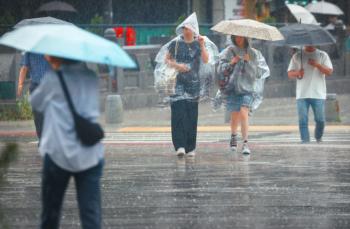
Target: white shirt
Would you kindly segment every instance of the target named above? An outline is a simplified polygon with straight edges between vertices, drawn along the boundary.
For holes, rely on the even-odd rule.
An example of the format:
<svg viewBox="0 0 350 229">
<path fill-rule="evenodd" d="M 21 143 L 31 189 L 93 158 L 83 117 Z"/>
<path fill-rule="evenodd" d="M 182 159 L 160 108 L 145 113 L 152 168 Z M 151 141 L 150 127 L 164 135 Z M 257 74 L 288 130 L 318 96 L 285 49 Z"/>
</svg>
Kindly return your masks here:
<svg viewBox="0 0 350 229">
<path fill-rule="evenodd" d="M 309 59 L 313 59 L 322 65 L 327 67 L 333 69 L 331 61 L 327 53 L 323 51 L 317 49 L 313 52 L 307 52 L 303 51 L 302 57 L 303 61 L 302 62 L 302 67 L 300 64 L 301 57 L 300 52 L 294 54 L 288 67 L 288 71 L 304 69 L 304 78 L 296 80 L 296 99 L 312 98 L 315 99 L 326 99 L 326 93 L 327 95 L 325 76 L 320 70 L 308 64 Z"/>
<path fill-rule="evenodd" d="M 43 81 L 33 93 L 30 98 L 33 109 L 43 113 L 44 115 L 44 124 L 40 144 L 39 151 L 42 156 L 46 154 L 50 155 L 51 159 L 60 167 L 65 170 L 73 172 L 79 172 L 96 166 L 103 157 L 104 148 L 101 142 L 91 147 L 87 147 L 82 145 L 76 134 L 73 118 L 61 86 L 60 82 L 56 73 L 52 70 L 47 72 Z M 98 80 L 95 73 L 86 68 L 84 64 L 79 63 L 72 65 L 63 65 L 61 69 L 74 105 L 77 112 L 84 117 L 92 121 L 96 122 L 99 115 L 99 107 Z"/>
</svg>

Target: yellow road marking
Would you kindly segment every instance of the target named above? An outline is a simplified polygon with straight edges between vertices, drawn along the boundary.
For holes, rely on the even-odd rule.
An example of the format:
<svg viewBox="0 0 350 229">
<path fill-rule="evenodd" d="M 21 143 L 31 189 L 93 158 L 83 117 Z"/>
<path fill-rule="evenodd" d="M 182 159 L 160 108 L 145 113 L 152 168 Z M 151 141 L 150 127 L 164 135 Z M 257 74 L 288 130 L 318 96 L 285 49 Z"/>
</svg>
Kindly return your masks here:
<svg viewBox="0 0 350 229">
<path fill-rule="evenodd" d="M 254 132 L 281 132 L 279 131 L 294 132 L 299 131 L 299 127 L 295 125 L 281 125 L 279 126 L 257 125 L 255 126 L 251 126 L 249 127 L 249 131 Z M 124 127 L 117 130 L 117 132 L 127 133 L 128 132 L 138 133 L 157 132 L 171 132 L 171 128 L 166 126 L 152 127 L 143 126 L 139 127 Z M 230 130 L 230 126 L 226 125 L 228 126 L 198 126 L 198 132 L 229 132 Z M 350 133 L 350 125 L 330 125 L 326 126 L 326 131 L 332 132 L 345 131 L 349 131 Z M 310 126 L 310 132 L 314 127 L 315 126 Z"/>
</svg>

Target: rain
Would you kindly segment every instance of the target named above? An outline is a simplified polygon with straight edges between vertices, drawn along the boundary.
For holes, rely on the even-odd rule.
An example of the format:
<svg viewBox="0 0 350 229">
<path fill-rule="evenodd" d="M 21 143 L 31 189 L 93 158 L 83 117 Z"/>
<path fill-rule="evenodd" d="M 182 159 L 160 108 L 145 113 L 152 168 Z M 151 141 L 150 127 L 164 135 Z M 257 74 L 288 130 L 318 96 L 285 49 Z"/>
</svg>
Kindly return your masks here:
<svg viewBox="0 0 350 229">
<path fill-rule="evenodd" d="M 149 229 L 184 228 L 350 228 L 350 2 L 345 0 L 114 0 L 0 0 L 0 229 L 25 228 L 95 228 L 145 228 Z"/>
</svg>

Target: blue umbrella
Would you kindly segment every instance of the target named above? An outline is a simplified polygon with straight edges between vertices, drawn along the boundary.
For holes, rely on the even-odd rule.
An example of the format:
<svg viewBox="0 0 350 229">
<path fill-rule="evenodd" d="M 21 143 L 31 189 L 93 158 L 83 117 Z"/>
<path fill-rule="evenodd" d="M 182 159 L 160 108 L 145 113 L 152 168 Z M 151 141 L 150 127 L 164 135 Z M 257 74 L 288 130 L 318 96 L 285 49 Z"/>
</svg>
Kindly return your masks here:
<svg viewBox="0 0 350 229">
<path fill-rule="evenodd" d="M 0 38 L 0 44 L 12 47 L 21 50 L 34 53 L 43 54 L 81 61 L 112 65 L 127 68 L 135 68 L 136 64 L 126 52 L 116 44 L 92 33 L 88 32 L 73 25 L 34 25 L 30 26 L 25 26 L 11 32 L 7 33 Z"/>
</svg>

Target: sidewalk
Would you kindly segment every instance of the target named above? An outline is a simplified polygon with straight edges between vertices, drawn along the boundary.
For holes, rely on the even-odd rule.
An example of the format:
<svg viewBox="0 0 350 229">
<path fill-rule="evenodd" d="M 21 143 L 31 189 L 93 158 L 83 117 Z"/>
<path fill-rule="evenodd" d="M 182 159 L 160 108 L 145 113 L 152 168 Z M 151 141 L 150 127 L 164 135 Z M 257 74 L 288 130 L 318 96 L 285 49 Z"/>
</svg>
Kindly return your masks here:
<svg viewBox="0 0 350 229">
<path fill-rule="evenodd" d="M 250 120 L 251 126 L 250 131 L 298 131 L 298 120 L 296 110 L 295 98 L 270 98 L 264 100 L 263 104 L 253 115 Z M 170 107 L 161 108 L 155 107 L 147 108 L 132 110 L 128 110 L 124 111 L 124 119 L 123 123 L 116 125 L 106 124 L 104 118 L 104 114 L 101 115 L 100 121 L 107 133 L 122 132 L 170 132 Z M 229 131 L 229 124 L 224 123 L 224 108 L 214 113 L 209 103 L 201 103 L 199 109 L 199 132 L 224 132 Z M 29 120 L 30 121 L 0 122 L 0 136 L 13 136 L 35 137 L 35 129 L 33 121 Z M 326 131 L 350 131 L 350 94 L 338 95 L 338 99 L 340 104 L 340 109 L 341 123 L 327 123 L 327 127 Z M 314 125 L 312 112 L 310 110 L 310 125 Z"/>
</svg>

